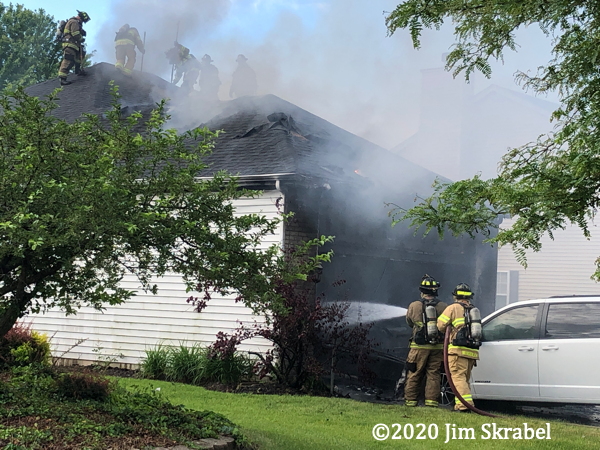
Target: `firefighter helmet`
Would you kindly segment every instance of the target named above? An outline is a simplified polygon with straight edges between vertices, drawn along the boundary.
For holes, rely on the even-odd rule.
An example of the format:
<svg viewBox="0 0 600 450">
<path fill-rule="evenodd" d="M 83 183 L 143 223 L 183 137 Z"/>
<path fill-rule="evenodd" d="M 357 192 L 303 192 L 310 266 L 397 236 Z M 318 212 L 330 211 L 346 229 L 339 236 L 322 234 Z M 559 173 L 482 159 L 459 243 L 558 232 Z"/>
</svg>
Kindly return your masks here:
<svg viewBox="0 0 600 450">
<path fill-rule="evenodd" d="M 423 294 L 438 296 L 438 290 L 442 285 L 432 277 L 427 274 L 423 276 L 419 289 Z"/>
<path fill-rule="evenodd" d="M 244 62 L 248 60 L 249 59 L 242 54 L 239 54 L 236 60 L 236 62 Z"/>
<path fill-rule="evenodd" d="M 456 286 L 456 287 L 452 293 L 453 296 L 459 299 L 468 299 L 472 298 L 474 294 L 473 293 L 469 285 L 465 283 L 460 283 L 460 284 Z"/>
<path fill-rule="evenodd" d="M 209 54 L 205 54 L 202 58 L 202 62 L 208 63 L 212 63 L 213 61 Z"/>
<path fill-rule="evenodd" d="M 86 12 L 77 10 L 78 15 L 83 22 L 86 23 L 89 21 L 90 21 L 90 17 Z"/>
</svg>

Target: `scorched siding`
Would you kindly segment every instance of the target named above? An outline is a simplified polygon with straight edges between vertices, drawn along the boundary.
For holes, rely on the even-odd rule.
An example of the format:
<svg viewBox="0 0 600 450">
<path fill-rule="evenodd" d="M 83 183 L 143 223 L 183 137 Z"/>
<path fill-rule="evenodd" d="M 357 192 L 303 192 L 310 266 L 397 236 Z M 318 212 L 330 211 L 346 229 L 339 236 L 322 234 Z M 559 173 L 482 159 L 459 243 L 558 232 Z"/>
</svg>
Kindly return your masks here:
<svg viewBox="0 0 600 450">
<path fill-rule="evenodd" d="M 230 332 L 237 328 L 238 320 L 251 322 L 255 319 L 250 310 L 240 303 L 234 303 L 235 295 L 224 297 L 214 295 L 205 310 L 199 314 L 185 300 L 192 294 L 187 292 L 180 276 L 173 274 L 154 280 L 158 287 L 158 295 L 152 295 L 141 290 L 131 300 L 120 306 L 109 307 L 102 313 L 87 307 L 80 310 L 77 315 L 66 317 L 63 312 L 56 310 L 28 317 L 33 320 L 33 328 L 50 336 L 54 356 L 59 356 L 81 339 L 88 339 L 63 357 L 83 361 L 96 361 L 99 355 L 110 358 L 123 353 L 124 358 L 118 358 L 117 363 L 138 364 L 146 349 L 161 343 L 177 345 L 181 342 L 207 344 L 211 343 L 219 331 Z M 245 198 L 235 201 L 236 214 L 260 214 L 272 219 L 278 215 L 276 200 L 284 196 L 278 191 L 269 191 L 256 198 Z M 264 351 L 271 346 L 264 340 L 254 339 L 242 344 L 240 350 Z M 266 248 L 273 244 L 283 244 L 283 227 L 281 223 L 276 232 L 263 240 L 261 247 Z M 123 287 L 132 290 L 140 289 L 140 284 L 134 276 L 127 276 L 122 283 Z"/>
</svg>

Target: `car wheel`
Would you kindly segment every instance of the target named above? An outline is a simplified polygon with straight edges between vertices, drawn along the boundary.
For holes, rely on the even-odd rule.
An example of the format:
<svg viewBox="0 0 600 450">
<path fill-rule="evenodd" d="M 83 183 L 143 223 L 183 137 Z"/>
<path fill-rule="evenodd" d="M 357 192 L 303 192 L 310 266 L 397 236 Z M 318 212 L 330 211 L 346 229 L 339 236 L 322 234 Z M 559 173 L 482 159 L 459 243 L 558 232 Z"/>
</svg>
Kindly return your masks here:
<svg viewBox="0 0 600 450">
<path fill-rule="evenodd" d="M 446 374 L 442 371 L 441 378 L 440 395 L 441 399 L 440 404 L 445 406 L 454 405 L 455 400 L 455 396 L 452 390 Z"/>
</svg>

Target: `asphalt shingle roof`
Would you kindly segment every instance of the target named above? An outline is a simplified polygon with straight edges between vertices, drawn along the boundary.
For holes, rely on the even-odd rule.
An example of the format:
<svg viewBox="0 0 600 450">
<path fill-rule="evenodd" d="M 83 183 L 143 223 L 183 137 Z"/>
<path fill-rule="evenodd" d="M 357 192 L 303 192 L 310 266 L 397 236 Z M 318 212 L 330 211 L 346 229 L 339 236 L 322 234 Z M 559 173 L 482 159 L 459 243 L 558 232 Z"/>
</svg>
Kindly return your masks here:
<svg viewBox="0 0 600 450">
<path fill-rule="evenodd" d="M 187 98 L 179 104 L 174 101 L 172 105 L 174 111 L 186 111 L 186 123 L 192 126 L 207 126 L 212 130 L 224 130 L 215 143 L 215 150 L 205 158 L 211 167 L 200 175 L 209 176 L 219 169 L 245 176 L 285 174 L 332 179 L 357 179 L 356 170 L 373 180 L 402 180 L 402 185 L 414 178 L 430 184 L 435 174 L 392 153 L 274 95 L 243 97 L 206 108 L 193 98 Z M 135 110 L 149 110 L 162 98 L 178 98 L 179 89 L 161 78 L 149 73 L 134 72 L 133 77 L 126 77 L 109 63 L 99 63 L 87 69 L 88 75 L 84 77 L 68 76 L 74 83 L 64 87 L 58 98 L 59 108 L 55 110 L 55 116 L 72 122 L 84 113 L 103 114 L 111 107 L 110 83 L 112 79 L 119 87 L 121 104 Z M 41 97 L 49 94 L 60 85 L 57 78 L 26 88 L 27 94 Z"/>
</svg>

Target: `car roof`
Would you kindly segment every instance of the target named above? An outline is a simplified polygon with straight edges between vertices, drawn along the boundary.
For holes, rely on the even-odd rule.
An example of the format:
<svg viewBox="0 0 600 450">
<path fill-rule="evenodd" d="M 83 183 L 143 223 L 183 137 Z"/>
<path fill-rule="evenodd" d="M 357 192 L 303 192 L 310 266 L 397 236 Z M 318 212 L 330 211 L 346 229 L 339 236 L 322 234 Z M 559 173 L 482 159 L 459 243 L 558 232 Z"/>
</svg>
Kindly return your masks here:
<svg viewBox="0 0 600 450">
<path fill-rule="evenodd" d="M 505 306 L 491 313 L 483 319 L 485 320 L 494 316 L 503 311 L 519 306 L 523 306 L 542 303 L 600 303 L 600 295 L 570 295 L 572 296 L 554 297 L 521 301 L 515 302 Z"/>
<path fill-rule="evenodd" d="M 519 304 L 528 304 L 544 302 L 545 303 L 553 303 L 558 302 L 562 303 L 569 302 L 600 302 L 600 295 L 573 295 L 569 296 L 554 296 L 546 298 L 528 300 L 515 302 L 506 306 L 513 306 Z"/>
</svg>

